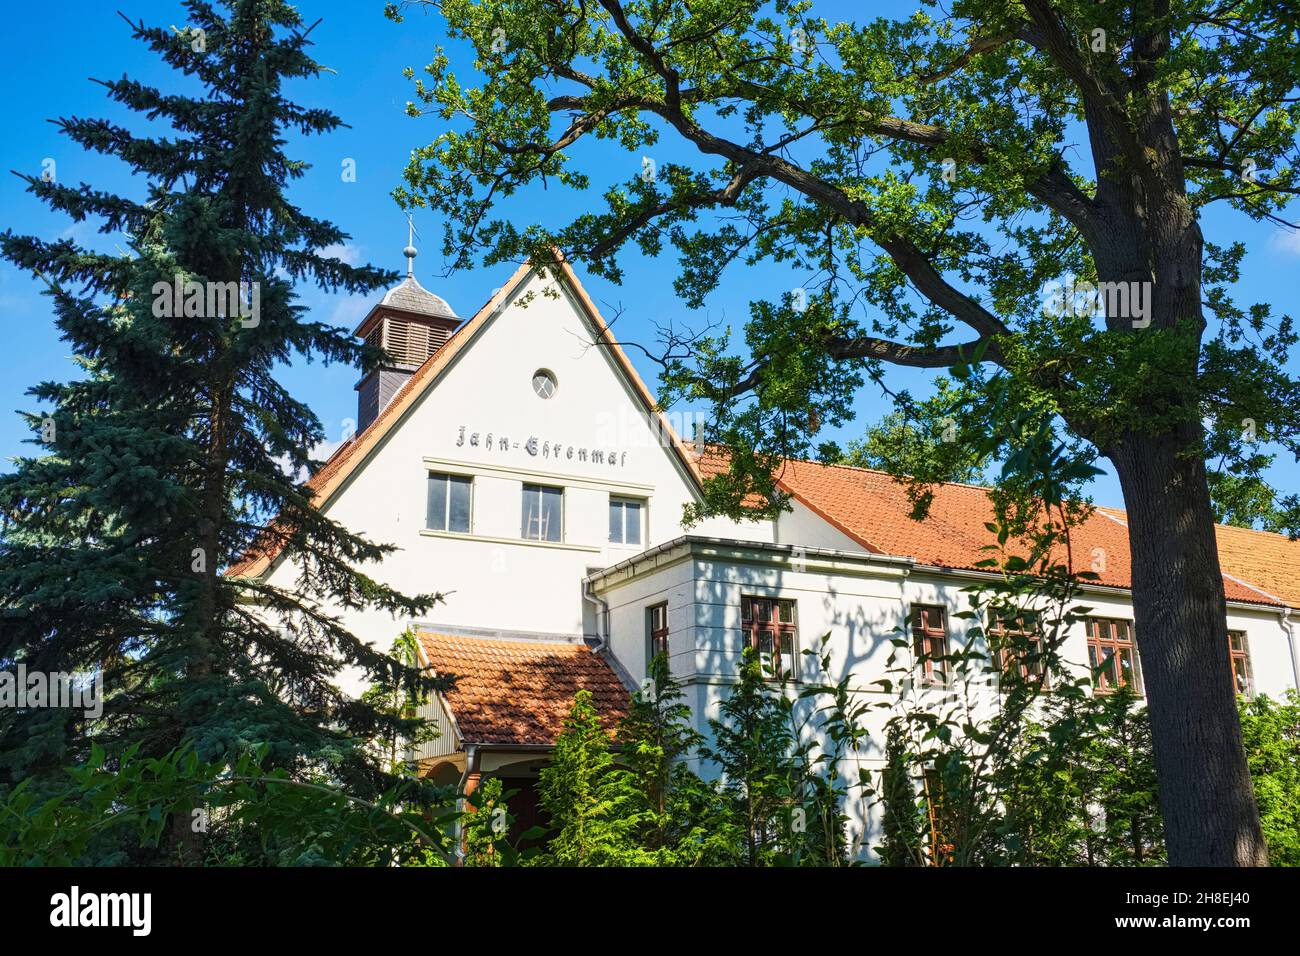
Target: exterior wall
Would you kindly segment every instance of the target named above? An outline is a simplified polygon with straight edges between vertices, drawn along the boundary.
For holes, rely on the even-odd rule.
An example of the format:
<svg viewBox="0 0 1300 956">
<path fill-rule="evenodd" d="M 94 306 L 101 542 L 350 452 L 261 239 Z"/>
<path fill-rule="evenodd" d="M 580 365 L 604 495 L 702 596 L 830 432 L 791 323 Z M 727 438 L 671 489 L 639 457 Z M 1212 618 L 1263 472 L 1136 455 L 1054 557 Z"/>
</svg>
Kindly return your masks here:
<svg viewBox="0 0 1300 956">
<path fill-rule="evenodd" d="M 790 503 L 792 510 L 779 516 L 775 524 L 775 542 L 800 546 L 807 548 L 818 548 L 857 551 L 863 550 L 858 542 L 826 521 L 797 499 L 792 499 Z"/>
<path fill-rule="evenodd" d="M 902 623 L 901 597 L 905 583 L 904 569 L 891 564 L 879 569 L 861 565 L 852 572 L 816 569 L 812 560 L 796 558 L 793 566 L 764 566 L 712 560 L 696 560 L 696 641 L 693 673 L 688 675 L 700 732 L 711 737 L 707 720 L 720 716 L 720 705 L 731 689 L 744 646 L 740 617 L 742 595 L 795 599 L 799 642 L 797 652 L 818 647 L 822 636 L 828 634 L 834 681 L 848 671 L 859 677 L 858 690 L 885 701 L 885 696 L 872 693 L 868 682 L 884 676 L 894 628 Z M 848 753 L 841 770 L 847 780 L 856 781 L 858 767 L 872 761 L 883 742 L 884 713 L 876 710 L 869 719 L 871 746 L 864 752 Z M 868 807 L 854 794 L 847 807 L 850 840 L 857 844 L 868 831 Z M 815 735 L 817 700 L 796 700 L 793 715 L 805 728 L 804 739 Z M 805 685 L 819 676 L 811 671 L 812 663 L 799 652 L 799 683 Z M 710 776 L 717 770 L 695 761 L 696 771 Z M 799 686 L 788 689 L 792 697 L 798 693 Z"/>
<path fill-rule="evenodd" d="M 417 715 L 427 722 L 426 726 L 434 735 L 431 739 L 423 742 L 413 749 L 408 759 L 420 762 L 431 758 L 448 756 L 458 751 L 461 746 L 454 724 L 440 696 L 431 696 L 426 703 L 417 709 Z"/>
<path fill-rule="evenodd" d="M 531 274 L 431 386 L 323 510 L 331 518 L 377 542 L 392 543 L 401 549 L 368 572 L 409 594 L 440 592 L 445 598 L 424 617 L 429 626 L 473 627 L 569 636 L 596 633 L 595 609 L 582 597 L 582 581 L 591 570 L 603 568 L 681 534 L 682 508 L 695 494 L 687 474 L 607 350 L 593 344 L 593 331 L 566 285 Z M 427 475 L 431 470 L 473 475 L 472 532 L 456 534 L 426 530 Z M 565 488 L 563 542 L 547 543 L 521 540 L 522 485 L 529 482 Z M 646 501 L 645 542 L 636 546 L 609 544 L 608 499 L 612 494 Z M 346 626 L 365 639 L 385 646 L 406 624 L 381 611 L 341 611 Z M 701 525 L 702 532 L 771 541 L 772 522 L 743 524 L 714 520 Z M 531 387 L 538 368 L 550 369 L 559 383 L 555 395 L 544 401 Z M 292 589 L 297 571 L 282 561 L 270 573 L 270 583 Z M 599 450 L 607 461 L 595 463 L 591 450 Z"/>
<path fill-rule="evenodd" d="M 694 567 L 690 561 L 680 560 L 661 567 L 658 573 L 634 581 L 603 595 L 609 607 L 610 650 L 637 684 L 645 678 L 648 662 L 648 608 L 663 602 L 668 604 L 669 645 L 670 667 L 675 675 L 685 675 L 693 670 L 697 642 Z"/>
<path fill-rule="evenodd" d="M 829 635 L 832 682 L 852 673 L 854 691 L 867 702 L 888 706 L 896 698 L 872 683 L 885 677 L 893 645 L 913 604 L 935 604 L 947 608 L 949 645 L 954 651 L 967 644 L 969 623 L 955 616 L 968 608 L 968 595 L 961 592 L 973 578 L 858 554 L 831 555 L 793 548 L 780 552 L 735 546 L 731 555 L 714 542 L 686 542 L 654 561 L 596 579 L 595 587 L 611 608 L 611 648 L 637 682 L 645 676 L 646 608 L 665 599 L 669 602 L 670 659 L 674 675 L 683 682 L 700 732 L 709 736 L 709 718 L 716 718 L 734 680 L 743 648 L 740 615 L 741 595 L 780 597 L 796 600 L 800 650 L 819 647 L 822 635 Z M 1237 605 L 1229 608 L 1228 628 L 1246 631 L 1256 692 L 1277 696 L 1293 685 L 1290 645 L 1275 610 Z M 884 706 L 870 709 L 865 722 L 870 738 L 859 751 L 846 754 L 841 773 L 852 782 L 860 768 L 876 771 L 883 766 L 884 726 L 891 712 Z M 863 859 L 879 836 L 879 820 L 854 792 L 848 806 L 850 839 Z M 1132 619 L 1132 606 L 1125 595 L 1091 591 L 1079 603 L 1093 616 Z M 1086 675 L 1086 635 L 1081 621 L 1067 635 L 1061 655 L 1082 676 Z M 814 737 L 813 700 L 796 703 L 796 713 Z M 992 711 L 999 691 L 990 687 L 975 689 L 973 697 Z M 692 768 L 705 775 L 716 774 L 716 768 L 694 759 Z M 803 662 L 799 681 L 805 685 L 816 677 Z M 944 690 L 923 689 L 916 692 L 937 702 Z M 909 650 L 899 650 L 899 664 L 910 664 Z"/>
</svg>

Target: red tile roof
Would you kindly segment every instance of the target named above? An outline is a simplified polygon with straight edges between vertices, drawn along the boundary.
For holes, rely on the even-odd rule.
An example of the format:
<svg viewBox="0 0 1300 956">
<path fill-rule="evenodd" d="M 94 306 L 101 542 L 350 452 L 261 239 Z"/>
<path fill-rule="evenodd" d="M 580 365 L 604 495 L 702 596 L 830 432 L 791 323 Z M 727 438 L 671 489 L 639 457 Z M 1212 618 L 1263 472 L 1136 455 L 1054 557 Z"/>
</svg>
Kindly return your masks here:
<svg viewBox="0 0 1300 956">
<path fill-rule="evenodd" d="M 972 485 L 948 484 L 937 486 L 927 519 L 918 523 L 910 517 L 912 506 L 903 484 L 884 472 L 845 466 L 791 460 L 782 466 L 778 483 L 784 490 L 870 551 L 914 558 L 921 564 L 954 569 L 972 569 L 990 554 L 980 549 L 994 541 L 985 525 L 995 517 L 987 489 Z M 1300 544 L 1275 534 L 1218 526 L 1221 565 L 1225 576 L 1225 594 L 1231 600 L 1267 604 L 1284 602 L 1300 607 Z M 1129 589 L 1131 560 L 1125 511 L 1099 507 L 1071 533 L 1073 564 L 1077 570 L 1097 570 L 1100 585 Z"/>
<path fill-rule="evenodd" d="M 1220 525 L 1216 527 L 1221 566 L 1223 571 L 1280 599 L 1291 607 L 1300 607 L 1300 541 L 1292 541 L 1280 535 L 1255 530 Z"/>
<path fill-rule="evenodd" d="M 725 473 L 729 466 L 729 455 L 723 450 L 715 446 L 702 446 L 692 441 L 684 441 L 684 446 L 690 455 L 699 480 L 704 481 Z M 748 494 L 742 500 L 742 505 L 748 508 L 757 508 L 764 504 L 762 497 L 756 494 Z"/>
<path fill-rule="evenodd" d="M 465 744 L 551 745 L 556 741 L 578 690 L 588 690 L 605 727 L 611 731 L 627 711 L 629 693 L 607 662 L 584 644 L 525 640 L 500 640 L 422 632 L 418 635 L 426 661 L 438 675 L 455 675 L 455 686 L 443 694 Z"/>
</svg>

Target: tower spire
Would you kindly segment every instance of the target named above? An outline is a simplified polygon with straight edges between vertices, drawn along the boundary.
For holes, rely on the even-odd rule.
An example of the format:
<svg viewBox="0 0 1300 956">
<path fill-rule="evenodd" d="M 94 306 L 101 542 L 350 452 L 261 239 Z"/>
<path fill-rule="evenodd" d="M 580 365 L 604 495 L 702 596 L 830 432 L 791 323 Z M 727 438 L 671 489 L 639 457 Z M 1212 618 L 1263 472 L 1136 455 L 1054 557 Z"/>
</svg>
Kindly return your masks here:
<svg viewBox="0 0 1300 956">
<path fill-rule="evenodd" d="M 413 220 L 409 212 L 407 216 L 408 224 L 408 243 L 403 252 L 408 261 L 408 269 L 407 274 L 408 278 L 413 278 L 414 274 L 413 270 L 414 260 L 418 252 L 414 245 L 414 239 L 417 234 L 414 228 Z"/>
</svg>

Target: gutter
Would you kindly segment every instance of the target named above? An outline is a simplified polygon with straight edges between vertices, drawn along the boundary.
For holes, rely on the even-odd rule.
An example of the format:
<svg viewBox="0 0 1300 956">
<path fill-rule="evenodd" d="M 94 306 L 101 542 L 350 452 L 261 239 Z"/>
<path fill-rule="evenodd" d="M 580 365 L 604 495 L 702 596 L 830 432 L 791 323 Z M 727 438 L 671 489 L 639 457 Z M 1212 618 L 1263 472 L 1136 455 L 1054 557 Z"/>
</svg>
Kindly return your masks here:
<svg viewBox="0 0 1300 956">
<path fill-rule="evenodd" d="M 863 564 L 894 565 L 909 568 L 917 564 L 913 558 L 865 551 L 850 551 L 842 549 L 803 547 L 798 545 L 695 535 L 681 535 L 600 570 L 586 580 L 601 579 L 680 548 L 696 545 L 734 547 L 792 556 L 797 550 L 804 559 L 818 558 L 855 561 Z"/>
</svg>

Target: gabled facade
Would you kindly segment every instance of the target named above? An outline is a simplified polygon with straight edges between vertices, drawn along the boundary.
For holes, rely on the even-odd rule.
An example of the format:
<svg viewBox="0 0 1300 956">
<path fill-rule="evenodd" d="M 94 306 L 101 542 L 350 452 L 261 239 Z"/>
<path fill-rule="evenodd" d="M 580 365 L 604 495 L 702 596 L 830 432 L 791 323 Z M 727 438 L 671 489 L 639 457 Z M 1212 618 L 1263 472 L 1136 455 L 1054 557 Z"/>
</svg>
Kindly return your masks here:
<svg viewBox="0 0 1300 956">
<path fill-rule="evenodd" d="M 760 647 L 798 681 L 802 650 L 829 634 L 834 676 L 850 673 L 860 694 L 875 694 L 895 637 L 913 611 L 924 624 L 916 639 L 958 645 L 967 639 L 956 615 L 967 606 L 961 590 L 976 581 L 991 512 L 984 490 L 959 484 L 938 488 L 929 521 L 916 523 L 901 485 L 881 473 L 805 462 L 787 462 L 779 478 L 793 509 L 775 520 L 738 523 L 716 518 L 683 532 L 682 510 L 723 460 L 687 444 L 656 405 L 567 263 L 551 275 L 524 265 L 467 321 L 409 277 L 362 321 L 360 334 L 412 336 L 394 325 L 429 327 L 442 337 L 419 364 L 394 362 L 384 383 L 364 379 L 358 388 L 367 424 L 311 479 L 320 509 L 353 530 L 401 548 L 373 573 L 408 593 L 438 591 L 445 597 L 424 622 L 397 621 L 379 612 L 340 611 L 355 634 L 385 646 L 410 623 L 419 629 L 425 662 L 440 674 L 464 674 L 467 683 L 431 702 L 427 715 L 442 734 L 418 753 L 424 771 L 448 780 L 473 774 L 534 775 L 578 686 L 599 690 L 598 703 L 609 722 L 620 714 L 618 698 L 642 682 L 650 654 L 663 649 L 687 689 L 699 727 L 705 733 L 747 643 Z M 1234 660 L 1242 690 L 1280 694 L 1300 681 L 1293 608 L 1300 607 L 1300 544 L 1270 534 L 1224 528 L 1219 536 Z M 1100 578 L 1085 596 L 1094 618 L 1066 641 L 1065 658 L 1082 669 L 1099 653 L 1114 656 L 1117 680 L 1141 681 L 1132 636 L 1127 529 L 1123 512 L 1099 509 L 1075 534 L 1075 548 Z M 270 545 L 230 570 L 292 588 L 293 564 Z M 875 837 L 868 807 L 850 806 L 851 835 L 863 855 Z M 880 765 L 884 736 L 876 726 L 869 745 L 848 758 L 867 767 Z"/>
</svg>

